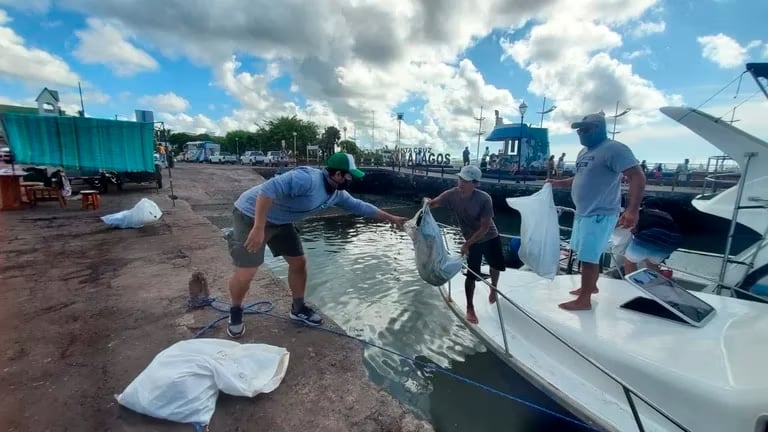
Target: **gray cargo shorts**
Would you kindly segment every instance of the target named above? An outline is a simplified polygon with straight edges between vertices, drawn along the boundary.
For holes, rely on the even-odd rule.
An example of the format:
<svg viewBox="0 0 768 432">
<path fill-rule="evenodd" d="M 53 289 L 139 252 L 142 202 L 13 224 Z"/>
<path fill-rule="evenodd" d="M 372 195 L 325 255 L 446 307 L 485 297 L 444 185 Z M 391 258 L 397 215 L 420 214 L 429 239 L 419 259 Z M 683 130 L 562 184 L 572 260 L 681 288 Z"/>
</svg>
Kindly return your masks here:
<svg viewBox="0 0 768 432">
<path fill-rule="evenodd" d="M 273 256 L 295 257 L 304 255 L 303 248 L 299 235 L 299 229 L 293 224 L 272 224 L 268 222 L 265 227 L 264 244 L 258 251 L 251 253 L 245 248 L 244 244 L 254 224 L 254 219 L 246 215 L 236 208 L 233 211 L 233 233 L 228 245 L 230 255 L 235 266 L 241 268 L 255 268 L 264 263 L 265 246 L 269 246 Z"/>
</svg>

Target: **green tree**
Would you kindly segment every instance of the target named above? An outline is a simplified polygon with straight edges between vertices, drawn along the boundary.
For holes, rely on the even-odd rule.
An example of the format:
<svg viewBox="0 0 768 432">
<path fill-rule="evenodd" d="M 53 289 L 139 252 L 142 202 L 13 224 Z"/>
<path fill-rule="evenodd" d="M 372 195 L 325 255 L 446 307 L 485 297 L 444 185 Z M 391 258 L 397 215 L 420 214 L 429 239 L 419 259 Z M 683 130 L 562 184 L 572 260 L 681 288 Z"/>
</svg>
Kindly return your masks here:
<svg viewBox="0 0 768 432">
<path fill-rule="evenodd" d="M 257 132 L 263 140 L 263 151 L 276 150 L 281 150 L 283 140 L 287 151 L 294 151 L 294 131 L 296 134 L 296 151 L 300 157 L 305 155 L 307 145 L 311 145 L 317 142 L 319 138 L 319 131 L 318 126 L 314 123 L 300 119 L 296 116 L 282 116 L 264 123 Z"/>
<path fill-rule="evenodd" d="M 333 126 L 329 126 L 324 131 L 319 144 L 321 149 L 324 153 L 326 157 L 330 156 L 331 154 L 335 153 L 335 146 L 337 142 L 341 139 L 341 134 L 338 128 Z"/>
<path fill-rule="evenodd" d="M 361 151 L 355 142 L 350 140 L 343 140 L 339 142 L 339 146 L 341 151 L 353 155 L 356 161 L 360 161 L 363 156 L 363 151 Z"/>
</svg>

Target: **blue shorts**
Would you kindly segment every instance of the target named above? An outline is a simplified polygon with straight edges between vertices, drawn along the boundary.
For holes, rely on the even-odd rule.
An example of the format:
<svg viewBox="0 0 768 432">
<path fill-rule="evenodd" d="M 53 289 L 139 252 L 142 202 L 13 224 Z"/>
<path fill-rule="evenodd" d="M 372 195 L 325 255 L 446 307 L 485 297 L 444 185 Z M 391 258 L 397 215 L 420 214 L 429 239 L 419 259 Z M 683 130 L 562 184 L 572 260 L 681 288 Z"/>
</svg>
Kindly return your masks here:
<svg viewBox="0 0 768 432">
<path fill-rule="evenodd" d="M 641 242 L 633 239 L 629 244 L 624 254 L 624 258 L 631 262 L 636 264 L 646 260 L 652 264 L 658 265 L 668 258 L 674 250 L 669 250 L 651 245 L 645 242 Z"/>
<path fill-rule="evenodd" d="M 578 261 L 589 263 L 598 264 L 602 255 L 606 250 L 612 233 L 618 220 L 618 215 L 611 216 L 607 215 L 579 216 L 577 214 L 574 219 L 573 227 L 570 244 L 571 249 L 576 252 Z"/>
</svg>

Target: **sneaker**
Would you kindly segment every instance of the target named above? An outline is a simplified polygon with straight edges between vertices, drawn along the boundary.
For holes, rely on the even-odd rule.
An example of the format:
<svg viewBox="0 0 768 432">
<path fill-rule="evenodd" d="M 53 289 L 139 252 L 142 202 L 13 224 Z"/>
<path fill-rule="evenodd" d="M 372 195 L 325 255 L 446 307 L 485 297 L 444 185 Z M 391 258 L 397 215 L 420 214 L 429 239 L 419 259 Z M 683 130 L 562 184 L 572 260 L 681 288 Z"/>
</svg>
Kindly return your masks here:
<svg viewBox="0 0 768 432">
<path fill-rule="evenodd" d="M 228 323 L 228 325 L 226 331 L 229 336 L 236 339 L 241 337 L 244 333 L 245 329 L 245 327 L 244 323 L 239 324 L 235 325 L 235 324 Z"/>
<path fill-rule="evenodd" d="M 311 326 L 320 326 L 322 323 L 322 318 L 311 308 L 305 305 L 304 305 L 301 310 L 297 312 L 291 311 L 290 316 L 291 320 L 299 321 Z"/>
<path fill-rule="evenodd" d="M 243 312 L 241 308 L 237 307 L 231 307 L 230 310 L 230 316 L 228 322 L 227 330 L 227 334 L 232 338 L 240 338 L 244 334 L 245 326 L 242 320 L 242 316 Z M 233 322 L 238 322 L 238 324 L 234 324 Z"/>
</svg>

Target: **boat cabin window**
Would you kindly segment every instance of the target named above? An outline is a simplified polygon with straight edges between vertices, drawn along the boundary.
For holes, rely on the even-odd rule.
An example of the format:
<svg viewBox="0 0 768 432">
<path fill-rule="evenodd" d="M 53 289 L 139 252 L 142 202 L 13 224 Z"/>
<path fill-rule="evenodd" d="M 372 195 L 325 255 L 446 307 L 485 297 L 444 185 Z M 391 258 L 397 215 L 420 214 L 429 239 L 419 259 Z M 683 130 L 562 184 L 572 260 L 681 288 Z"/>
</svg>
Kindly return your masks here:
<svg viewBox="0 0 768 432">
<path fill-rule="evenodd" d="M 710 305 L 691 293 L 660 274 L 645 268 L 629 274 L 625 278 L 628 282 L 649 296 L 649 298 L 637 297 L 622 305 L 622 307 L 644 313 L 689 324 L 698 327 L 702 327 L 715 316 L 715 309 Z"/>
</svg>

